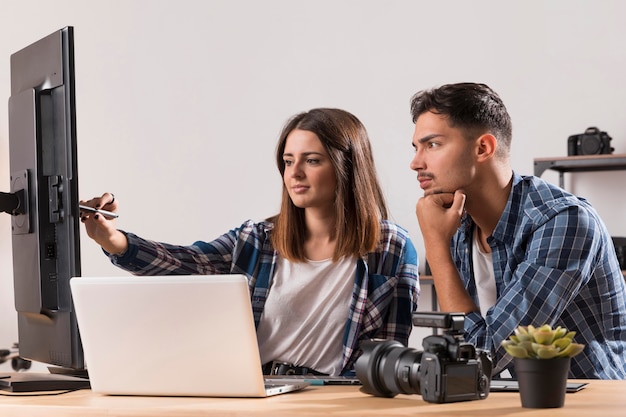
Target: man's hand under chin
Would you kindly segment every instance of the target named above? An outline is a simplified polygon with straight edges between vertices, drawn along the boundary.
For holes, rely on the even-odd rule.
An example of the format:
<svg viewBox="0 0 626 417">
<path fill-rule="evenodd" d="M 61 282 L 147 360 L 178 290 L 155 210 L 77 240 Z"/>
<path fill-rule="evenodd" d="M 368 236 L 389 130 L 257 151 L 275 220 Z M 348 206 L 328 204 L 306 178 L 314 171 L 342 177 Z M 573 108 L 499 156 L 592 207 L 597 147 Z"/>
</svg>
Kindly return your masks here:
<svg viewBox="0 0 626 417">
<path fill-rule="evenodd" d="M 428 245 L 439 243 L 449 245 L 452 237 L 460 225 L 460 222 L 464 212 L 466 194 L 461 189 L 453 192 L 434 191 L 426 193 L 423 197 L 419 199 L 416 208 L 416 213 L 427 251 L 428 251 Z"/>
<path fill-rule="evenodd" d="M 452 204 L 455 192 L 454 191 L 450 192 L 442 190 L 430 190 L 425 192 L 423 197 L 425 198 L 428 197 L 433 198 L 437 201 L 441 203 L 443 208 L 450 208 Z M 439 197 L 432 197 L 437 196 Z"/>
</svg>

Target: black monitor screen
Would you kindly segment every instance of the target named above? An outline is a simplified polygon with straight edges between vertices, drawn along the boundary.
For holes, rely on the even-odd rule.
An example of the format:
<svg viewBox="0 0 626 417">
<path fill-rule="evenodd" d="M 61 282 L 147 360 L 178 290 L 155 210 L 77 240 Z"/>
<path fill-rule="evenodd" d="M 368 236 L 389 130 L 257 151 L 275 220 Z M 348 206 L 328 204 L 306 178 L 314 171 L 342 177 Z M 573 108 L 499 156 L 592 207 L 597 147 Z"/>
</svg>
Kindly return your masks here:
<svg viewBox="0 0 626 417">
<path fill-rule="evenodd" d="M 26 359 L 73 370 L 81 370 L 85 367 L 80 339 L 74 314 L 69 284 L 70 277 L 80 276 L 79 228 L 74 70 L 74 54 L 73 27 L 65 27 L 11 55 L 11 95 L 9 99 L 10 193 L 3 193 L 3 210 L 12 214 L 12 238 L 15 306 L 18 314 L 19 355 Z"/>
</svg>

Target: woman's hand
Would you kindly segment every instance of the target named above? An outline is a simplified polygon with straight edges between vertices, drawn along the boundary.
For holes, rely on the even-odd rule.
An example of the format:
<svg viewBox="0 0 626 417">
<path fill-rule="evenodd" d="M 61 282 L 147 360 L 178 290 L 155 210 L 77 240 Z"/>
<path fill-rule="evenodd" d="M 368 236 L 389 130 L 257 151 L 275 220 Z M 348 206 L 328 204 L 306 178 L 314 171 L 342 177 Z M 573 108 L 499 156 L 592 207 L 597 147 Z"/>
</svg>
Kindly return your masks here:
<svg viewBox="0 0 626 417">
<path fill-rule="evenodd" d="M 81 221 L 85 224 L 87 235 L 102 247 L 106 251 L 112 254 L 121 254 L 127 250 L 128 243 L 125 235 L 116 228 L 115 219 L 104 216 L 106 215 L 80 210 Z M 113 194 L 107 192 L 100 197 L 96 197 L 86 201 L 81 200 L 78 204 L 112 212 L 117 212 L 118 204 Z"/>
</svg>

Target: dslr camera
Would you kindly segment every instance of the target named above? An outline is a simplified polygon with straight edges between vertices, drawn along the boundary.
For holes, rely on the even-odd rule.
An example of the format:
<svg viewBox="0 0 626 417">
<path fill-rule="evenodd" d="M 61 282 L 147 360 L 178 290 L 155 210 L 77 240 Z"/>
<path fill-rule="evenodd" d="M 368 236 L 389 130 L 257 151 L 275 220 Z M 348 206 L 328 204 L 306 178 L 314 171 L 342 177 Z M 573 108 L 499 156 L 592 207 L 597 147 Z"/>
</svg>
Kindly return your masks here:
<svg viewBox="0 0 626 417">
<path fill-rule="evenodd" d="M 596 127 L 588 127 L 583 134 L 571 135 L 568 139 L 568 156 L 582 155 L 611 154 L 615 150 L 610 145 L 611 137 L 605 132 L 600 130 Z"/>
<path fill-rule="evenodd" d="M 413 314 L 412 318 L 414 326 L 440 328 L 445 329 L 441 335 L 437 334 L 423 338 L 423 351 L 406 347 L 399 342 L 391 340 L 366 340 L 361 345 L 363 352 L 355 364 L 356 375 L 362 384 L 361 391 L 375 396 L 386 397 L 393 397 L 399 394 L 420 394 L 425 401 L 435 403 L 444 403 L 483 399 L 487 398 L 491 381 L 492 363 L 489 352 L 476 349 L 473 345 L 464 342 L 462 336 L 465 317 L 463 313 L 424 313 L 418 312 Z"/>
</svg>

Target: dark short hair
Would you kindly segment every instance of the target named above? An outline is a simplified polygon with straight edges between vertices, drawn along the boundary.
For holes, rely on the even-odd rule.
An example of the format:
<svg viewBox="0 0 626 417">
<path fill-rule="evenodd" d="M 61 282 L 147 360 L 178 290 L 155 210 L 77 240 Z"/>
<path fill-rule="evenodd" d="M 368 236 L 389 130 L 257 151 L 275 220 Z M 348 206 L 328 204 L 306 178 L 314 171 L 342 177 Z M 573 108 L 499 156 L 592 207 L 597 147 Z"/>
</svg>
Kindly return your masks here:
<svg viewBox="0 0 626 417">
<path fill-rule="evenodd" d="M 500 145 L 501 152 L 509 153 L 512 135 L 512 124 L 510 116 L 504 104 L 498 94 L 485 84 L 475 83 L 456 83 L 418 92 L 411 98 L 411 109 L 412 119 L 414 124 L 422 113 L 429 112 L 447 116 L 450 126 L 461 129 L 468 139 L 473 139 L 482 134 L 489 133 L 494 135 Z"/>
</svg>

